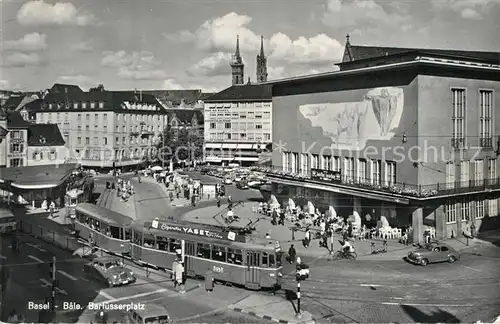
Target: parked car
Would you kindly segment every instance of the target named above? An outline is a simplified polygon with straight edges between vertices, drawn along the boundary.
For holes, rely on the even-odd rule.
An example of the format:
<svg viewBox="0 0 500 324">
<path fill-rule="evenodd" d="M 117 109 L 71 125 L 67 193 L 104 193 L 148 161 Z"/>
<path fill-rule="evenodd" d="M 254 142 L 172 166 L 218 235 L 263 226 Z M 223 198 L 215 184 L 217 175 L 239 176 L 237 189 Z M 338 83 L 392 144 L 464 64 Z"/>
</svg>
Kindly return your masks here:
<svg viewBox="0 0 500 324">
<path fill-rule="evenodd" d="M 115 257 L 109 256 L 102 256 L 94 259 L 89 263 L 84 265 L 84 273 L 88 276 L 100 282 L 105 284 L 109 287 L 112 287 L 125 285 L 136 282 L 136 278 L 133 272 L 129 269 L 123 266 L 119 259 Z"/>
<path fill-rule="evenodd" d="M 200 172 L 201 175 L 207 175 L 212 171 L 208 168 L 202 168 Z"/>
<path fill-rule="evenodd" d="M 247 181 L 245 179 L 241 179 L 243 180 L 238 181 L 236 185 L 237 188 L 242 190 L 246 190 L 250 188 L 249 187 Z"/>
<path fill-rule="evenodd" d="M 150 303 L 145 305 L 144 309 L 136 310 L 131 310 L 129 313 L 129 318 L 133 324 L 166 324 L 171 323 L 171 320 L 168 311 L 162 306 Z"/>
<path fill-rule="evenodd" d="M 460 259 L 459 253 L 452 248 L 446 245 L 442 244 L 434 244 L 423 248 L 410 252 L 406 258 L 407 261 L 417 265 L 425 266 L 431 263 L 444 262 L 454 263 L 456 261 Z"/>
<path fill-rule="evenodd" d="M 230 185 L 234 182 L 233 181 L 230 177 L 225 177 L 223 181 L 223 184 L 226 185 Z"/>
</svg>

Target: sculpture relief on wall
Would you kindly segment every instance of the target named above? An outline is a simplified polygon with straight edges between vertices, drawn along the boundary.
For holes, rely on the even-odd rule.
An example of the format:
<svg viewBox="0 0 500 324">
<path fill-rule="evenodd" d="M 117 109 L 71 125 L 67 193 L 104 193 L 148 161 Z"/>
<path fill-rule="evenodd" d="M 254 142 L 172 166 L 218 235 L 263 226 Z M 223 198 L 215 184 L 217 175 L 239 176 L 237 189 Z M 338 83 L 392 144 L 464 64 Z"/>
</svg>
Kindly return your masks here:
<svg viewBox="0 0 500 324">
<path fill-rule="evenodd" d="M 389 140 L 393 138 L 395 134 L 393 130 L 399 126 L 403 110 L 404 102 L 404 93 L 402 88 L 390 87 L 385 87 L 381 88 L 375 88 L 367 92 L 359 101 L 353 102 L 329 103 L 308 104 L 299 106 L 299 110 L 303 117 L 310 121 L 312 126 L 321 128 L 323 135 L 332 140 L 332 148 L 351 150 L 360 150 L 364 149 L 368 140 Z"/>
</svg>

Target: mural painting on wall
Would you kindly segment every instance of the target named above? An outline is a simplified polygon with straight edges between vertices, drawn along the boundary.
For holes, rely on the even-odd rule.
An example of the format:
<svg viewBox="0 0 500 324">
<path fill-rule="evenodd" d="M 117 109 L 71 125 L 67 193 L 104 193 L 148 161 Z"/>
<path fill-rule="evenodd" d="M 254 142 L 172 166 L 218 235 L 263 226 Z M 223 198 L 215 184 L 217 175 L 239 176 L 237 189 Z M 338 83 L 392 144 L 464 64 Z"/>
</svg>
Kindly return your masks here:
<svg viewBox="0 0 500 324">
<path fill-rule="evenodd" d="M 370 90 L 358 101 L 354 102 L 328 103 L 308 104 L 299 106 L 299 110 L 303 117 L 310 121 L 313 127 L 320 127 L 324 136 L 331 139 L 333 148 L 351 150 L 360 150 L 364 149 L 368 140 L 390 140 L 396 134 L 392 131 L 399 126 L 403 110 L 404 102 L 404 93 L 402 88 L 392 87 L 383 87 Z"/>
</svg>

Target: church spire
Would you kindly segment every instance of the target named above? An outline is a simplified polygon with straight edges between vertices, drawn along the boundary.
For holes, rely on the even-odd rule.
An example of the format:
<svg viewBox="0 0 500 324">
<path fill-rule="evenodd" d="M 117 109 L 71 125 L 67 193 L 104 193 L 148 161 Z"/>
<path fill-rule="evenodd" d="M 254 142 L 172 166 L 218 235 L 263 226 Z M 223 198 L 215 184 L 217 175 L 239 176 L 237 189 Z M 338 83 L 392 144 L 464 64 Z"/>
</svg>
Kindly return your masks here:
<svg viewBox="0 0 500 324">
<path fill-rule="evenodd" d="M 349 62 L 354 60 L 352 53 L 350 41 L 350 36 L 348 33 L 346 36 L 346 42 L 345 49 L 343 57 L 342 62 Z"/>
<path fill-rule="evenodd" d="M 261 44 L 260 53 L 257 57 L 256 71 L 257 81 L 258 83 L 262 82 L 266 82 L 267 80 L 268 73 L 267 72 L 267 59 L 264 52 L 264 39 L 262 35 L 261 37 Z"/>
<path fill-rule="evenodd" d="M 232 72 L 232 85 L 236 85 L 243 84 L 244 82 L 244 65 L 240 52 L 239 39 L 239 35 L 237 35 L 237 38 L 235 54 L 232 57 L 231 63 L 230 64 Z"/>
</svg>

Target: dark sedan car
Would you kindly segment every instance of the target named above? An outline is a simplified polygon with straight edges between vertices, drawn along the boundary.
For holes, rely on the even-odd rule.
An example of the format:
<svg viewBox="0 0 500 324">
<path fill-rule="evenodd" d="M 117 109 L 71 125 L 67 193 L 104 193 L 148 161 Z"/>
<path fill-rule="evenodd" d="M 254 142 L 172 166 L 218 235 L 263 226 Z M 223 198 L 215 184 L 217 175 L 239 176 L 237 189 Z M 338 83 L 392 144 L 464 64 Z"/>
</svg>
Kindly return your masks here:
<svg viewBox="0 0 500 324">
<path fill-rule="evenodd" d="M 126 285 L 135 282 L 136 278 L 133 272 L 129 269 L 123 266 L 118 258 L 113 257 L 109 256 L 104 256 L 102 257 L 98 257 L 94 259 L 89 263 L 84 266 L 84 271 L 86 275 L 91 277 L 96 280 L 105 284 L 109 287 L 112 287 Z"/>
<path fill-rule="evenodd" d="M 456 261 L 460 259 L 459 253 L 452 248 L 446 245 L 442 244 L 437 244 L 422 248 L 409 253 L 406 259 L 409 262 L 423 266 L 425 266 L 431 263 L 444 262 L 454 263 Z"/>
</svg>

